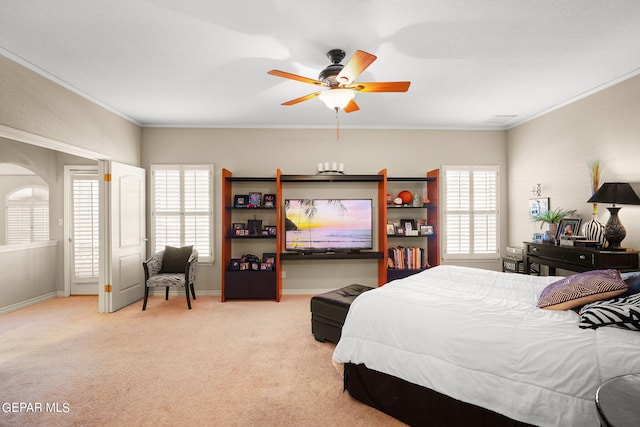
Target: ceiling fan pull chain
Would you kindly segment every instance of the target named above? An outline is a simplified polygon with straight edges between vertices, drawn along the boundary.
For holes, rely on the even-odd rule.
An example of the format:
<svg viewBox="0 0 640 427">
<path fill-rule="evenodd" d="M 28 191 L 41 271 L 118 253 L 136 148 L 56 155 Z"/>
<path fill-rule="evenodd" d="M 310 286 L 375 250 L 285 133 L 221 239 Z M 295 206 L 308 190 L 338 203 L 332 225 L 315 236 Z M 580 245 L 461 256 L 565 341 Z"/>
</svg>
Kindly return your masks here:
<svg viewBox="0 0 640 427">
<path fill-rule="evenodd" d="M 336 130 L 336 142 L 340 141 L 339 140 L 340 130 L 339 111 L 339 108 L 337 107 L 335 108 L 336 112 L 336 119 L 337 123 Z"/>
</svg>

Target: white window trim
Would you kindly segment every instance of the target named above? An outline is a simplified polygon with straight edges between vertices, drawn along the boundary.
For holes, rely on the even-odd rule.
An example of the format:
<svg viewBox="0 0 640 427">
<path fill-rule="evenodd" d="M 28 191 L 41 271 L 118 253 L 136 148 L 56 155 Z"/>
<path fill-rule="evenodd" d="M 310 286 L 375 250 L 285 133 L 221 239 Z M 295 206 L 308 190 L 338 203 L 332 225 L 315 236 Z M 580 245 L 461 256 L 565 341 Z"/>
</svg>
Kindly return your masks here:
<svg viewBox="0 0 640 427">
<path fill-rule="evenodd" d="M 440 198 L 442 206 L 441 216 L 442 230 L 441 244 L 442 250 L 442 259 L 446 261 L 453 260 L 496 260 L 500 259 L 500 244 L 501 240 L 500 235 L 501 224 L 500 207 L 500 170 L 499 166 L 483 165 L 444 165 L 442 168 L 442 181 L 441 190 L 443 193 Z M 446 190 L 447 186 L 447 170 L 461 171 L 462 170 L 471 172 L 476 171 L 494 171 L 496 174 L 496 208 L 495 212 L 496 216 L 496 253 L 483 253 L 481 254 L 473 253 L 473 228 L 471 229 L 470 244 L 470 253 L 466 254 L 447 254 L 447 217 L 448 211 Z M 471 203 L 473 203 L 473 185 L 471 185 L 470 196 Z M 474 211 L 472 206 L 471 211 L 472 216 Z M 473 227 L 473 219 L 470 226 Z"/>
<path fill-rule="evenodd" d="M 151 236 L 150 247 L 152 252 L 156 245 L 156 213 L 155 174 L 156 170 L 179 169 L 181 172 L 189 168 L 208 169 L 209 173 L 209 210 L 208 214 L 209 220 L 209 248 L 210 256 L 208 257 L 199 254 L 198 263 L 211 263 L 215 260 L 214 223 L 214 201 L 215 197 L 214 184 L 214 175 L 215 169 L 213 164 L 161 164 L 156 165 L 151 165 L 150 195 L 151 207 Z M 181 235 L 181 239 L 184 240 L 184 235 Z M 184 211 L 180 213 L 184 216 Z M 183 188 L 180 189 L 182 194 Z"/>
</svg>

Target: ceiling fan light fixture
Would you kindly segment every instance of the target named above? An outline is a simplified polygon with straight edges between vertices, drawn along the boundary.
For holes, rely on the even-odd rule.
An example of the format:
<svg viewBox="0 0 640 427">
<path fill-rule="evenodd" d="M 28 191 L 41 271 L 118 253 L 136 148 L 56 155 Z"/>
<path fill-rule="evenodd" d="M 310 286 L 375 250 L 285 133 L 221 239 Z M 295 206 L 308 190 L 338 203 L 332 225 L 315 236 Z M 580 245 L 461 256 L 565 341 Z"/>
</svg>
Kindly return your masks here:
<svg viewBox="0 0 640 427">
<path fill-rule="evenodd" d="M 330 89 L 320 93 L 319 97 L 329 109 L 343 109 L 355 96 L 354 92 L 350 89 Z"/>
</svg>

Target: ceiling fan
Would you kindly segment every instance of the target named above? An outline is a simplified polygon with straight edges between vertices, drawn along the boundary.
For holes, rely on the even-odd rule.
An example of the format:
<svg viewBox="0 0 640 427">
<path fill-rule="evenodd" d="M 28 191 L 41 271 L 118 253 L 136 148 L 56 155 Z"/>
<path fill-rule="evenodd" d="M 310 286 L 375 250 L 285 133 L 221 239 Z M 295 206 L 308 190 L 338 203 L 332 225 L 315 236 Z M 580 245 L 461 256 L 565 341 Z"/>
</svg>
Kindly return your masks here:
<svg viewBox="0 0 640 427">
<path fill-rule="evenodd" d="M 337 110 L 342 109 L 348 113 L 356 111 L 360 109 L 354 99 L 356 92 L 407 92 L 410 82 L 406 81 L 400 82 L 373 82 L 357 83 L 353 81 L 378 58 L 374 55 L 358 49 L 345 65 L 339 63 L 345 58 L 345 52 L 339 48 L 328 51 L 327 56 L 333 63 L 320 72 L 318 79 L 314 79 L 278 70 L 270 70 L 268 74 L 319 86 L 326 86 L 329 90 L 319 91 L 282 103 L 282 105 L 292 105 L 318 97 L 330 108 Z"/>
</svg>

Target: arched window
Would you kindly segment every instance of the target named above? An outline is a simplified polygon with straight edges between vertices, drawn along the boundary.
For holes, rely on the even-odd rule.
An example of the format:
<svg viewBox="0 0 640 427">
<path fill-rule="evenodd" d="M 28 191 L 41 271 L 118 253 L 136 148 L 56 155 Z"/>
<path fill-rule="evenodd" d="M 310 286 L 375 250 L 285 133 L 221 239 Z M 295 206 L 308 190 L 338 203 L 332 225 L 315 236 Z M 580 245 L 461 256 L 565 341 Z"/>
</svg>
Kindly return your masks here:
<svg viewBox="0 0 640 427">
<path fill-rule="evenodd" d="M 8 195 L 6 199 L 7 226 L 6 239 L 8 244 L 26 243 L 49 240 L 49 192 L 47 188 L 39 186 L 26 186 L 16 190 Z"/>
</svg>

